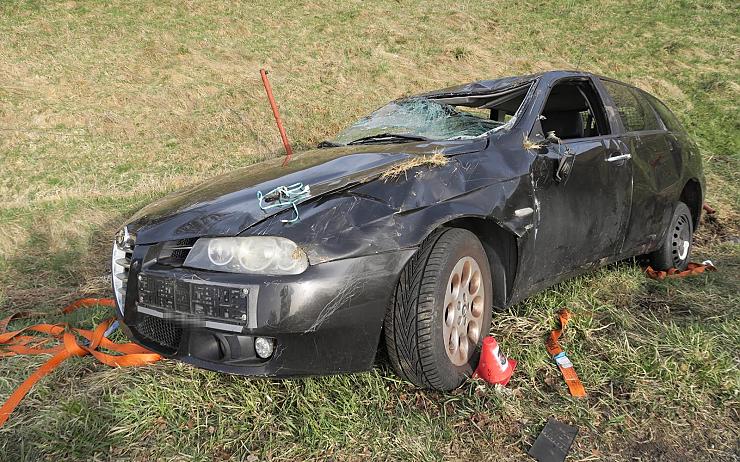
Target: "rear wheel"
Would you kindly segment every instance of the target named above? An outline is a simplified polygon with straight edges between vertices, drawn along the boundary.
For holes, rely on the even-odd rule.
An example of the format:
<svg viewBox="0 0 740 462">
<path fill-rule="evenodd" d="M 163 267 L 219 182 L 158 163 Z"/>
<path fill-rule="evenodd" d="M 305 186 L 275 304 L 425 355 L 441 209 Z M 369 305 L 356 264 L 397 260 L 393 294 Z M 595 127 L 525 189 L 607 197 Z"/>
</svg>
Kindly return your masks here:
<svg viewBox="0 0 740 462">
<path fill-rule="evenodd" d="M 491 272 L 485 250 L 475 235 L 467 230 L 451 228 L 436 233 L 425 241 L 417 253 L 403 270 L 385 319 L 384 326 L 386 345 L 391 363 L 400 376 L 419 386 L 441 390 L 450 390 L 459 386 L 473 371 L 478 361 L 482 341 L 490 329 L 493 298 Z"/>
<path fill-rule="evenodd" d="M 666 270 L 672 268 L 676 268 L 679 270 L 685 270 L 689 262 L 691 253 L 693 236 L 693 224 L 690 210 L 686 204 L 682 202 L 678 202 L 676 206 L 663 242 L 660 248 L 650 254 L 650 260 L 654 269 L 659 270 Z"/>
</svg>

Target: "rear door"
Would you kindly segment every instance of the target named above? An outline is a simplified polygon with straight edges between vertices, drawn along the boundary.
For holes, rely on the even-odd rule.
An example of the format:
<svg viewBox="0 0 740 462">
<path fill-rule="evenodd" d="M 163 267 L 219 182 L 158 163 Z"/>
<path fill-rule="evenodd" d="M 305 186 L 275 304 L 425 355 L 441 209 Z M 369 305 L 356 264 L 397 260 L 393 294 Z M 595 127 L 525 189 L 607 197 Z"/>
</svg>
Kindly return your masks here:
<svg viewBox="0 0 740 462">
<path fill-rule="evenodd" d="M 617 109 L 624 129 L 622 140 L 632 156 L 633 174 L 633 204 L 621 253 L 643 253 L 653 249 L 662 236 L 673 209 L 672 199 L 673 195 L 671 187 L 679 178 L 675 170 L 671 146 L 676 145 L 675 140 L 671 140 L 667 131 L 651 106 L 639 90 L 611 80 L 602 79 L 603 84 Z"/>
<path fill-rule="evenodd" d="M 553 179 L 551 171 L 547 171 L 535 185 L 536 201 L 540 220 L 535 235 L 535 273 L 534 280 L 538 282 L 614 255 L 621 248 L 625 225 L 630 211 L 632 174 L 629 153 L 610 124 L 599 93 L 591 79 L 579 79 L 574 81 L 558 81 L 551 91 L 540 114 L 540 120 L 533 129 L 533 137 L 552 131 L 562 139 L 562 145 L 549 144 L 540 156 L 550 160 L 553 166 L 557 165 L 563 149 L 567 149 L 575 155 L 573 166 L 566 180 L 559 182 Z M 581 115 L 581 128 L 567 125 L 567 120 L 578 121 L 571 117 L 573 110 Z M 579 100 L 587 100 L 586 107 L 579 107 Z M 576 85 L 577 92 L 562 85 Z"/>
</svg>

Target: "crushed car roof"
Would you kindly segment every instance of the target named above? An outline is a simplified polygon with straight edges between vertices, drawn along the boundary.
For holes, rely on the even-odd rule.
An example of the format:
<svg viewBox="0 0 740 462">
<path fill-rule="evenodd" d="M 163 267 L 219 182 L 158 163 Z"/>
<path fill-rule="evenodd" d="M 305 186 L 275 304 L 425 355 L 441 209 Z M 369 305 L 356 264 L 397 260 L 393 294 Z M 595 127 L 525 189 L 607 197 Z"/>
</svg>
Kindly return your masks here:
<svg viewBox="0 0 740 462">
<path fill-rule="evenodd" d="M 435 98 L 440 98 L 452 96 L 496 93 L 503 90 L 508 90 L 525 86 L 530 84 L 544 73 L 542 73 L 528 75 L 508 77 L 497 79 L 477 81 L 424 93 L 416 95 L 416 97 Z"/>
<path fill-rule="evenodd" d="M 440 98 L 444 98 L 454 96 L 460 96 L 497 93 L 517 89 L 528 85 L 543 76 L 555 75 L 564 77 L 569 76 L 582 76 L 593 75 L 585 71 L 563 70 L 552 70 L 532 74 L 517 76 L 512 76 L 495 79 L 480 80 L 463 84 L 414 95 L 411 97 Z"/>
</svg>

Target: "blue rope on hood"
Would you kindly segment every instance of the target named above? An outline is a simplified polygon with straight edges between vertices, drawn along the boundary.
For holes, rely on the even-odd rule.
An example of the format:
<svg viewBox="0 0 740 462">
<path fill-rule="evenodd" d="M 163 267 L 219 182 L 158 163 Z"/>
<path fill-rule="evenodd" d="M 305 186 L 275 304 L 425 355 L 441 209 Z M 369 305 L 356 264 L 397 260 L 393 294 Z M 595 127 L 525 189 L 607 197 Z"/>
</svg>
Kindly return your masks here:
<svg viewBox="0 0 740 462">
<path fill-rule="evenodd" d="M 291 206 L 295 214 L 292 219 L 284 220 L 280 221 L 284 223 L 293 223 L 301 219 L 296 203 L 311 196 L 310 187 L 299 182 L 288 186 L 280 186 L 265 194 L 260 191 L 257 192 L 257 197 L 259 201 L 259 207 L 264 211 L 279 207 Z"/>
</svg>

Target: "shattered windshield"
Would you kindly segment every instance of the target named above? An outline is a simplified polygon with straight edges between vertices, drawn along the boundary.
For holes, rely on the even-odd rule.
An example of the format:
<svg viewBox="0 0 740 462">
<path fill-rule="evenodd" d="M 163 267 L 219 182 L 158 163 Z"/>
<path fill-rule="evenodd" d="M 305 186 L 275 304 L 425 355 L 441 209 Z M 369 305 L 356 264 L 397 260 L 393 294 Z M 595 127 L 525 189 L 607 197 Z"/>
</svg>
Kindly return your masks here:
<svg viewBox="0 0 740 462">
<path fill-rule="evenodd" d="M 405 142 L 416 140 L 444 140 L 476 137 L 503 125 L 503 121 L 491 120 L 490 116 L 486 117 L 489 111 L 477 114 L 457 109 L 453 106 L 425 98 L 413 98 L 391 102 L 358 121 L 337 135 L 331 144 L 344 145 L 363 141 L 374 142 Z"/>
</svg>

